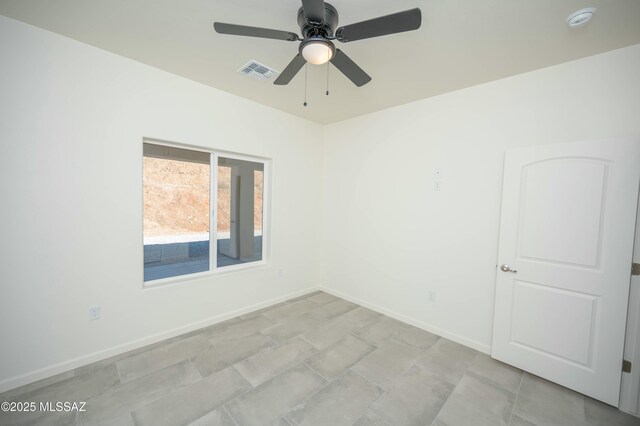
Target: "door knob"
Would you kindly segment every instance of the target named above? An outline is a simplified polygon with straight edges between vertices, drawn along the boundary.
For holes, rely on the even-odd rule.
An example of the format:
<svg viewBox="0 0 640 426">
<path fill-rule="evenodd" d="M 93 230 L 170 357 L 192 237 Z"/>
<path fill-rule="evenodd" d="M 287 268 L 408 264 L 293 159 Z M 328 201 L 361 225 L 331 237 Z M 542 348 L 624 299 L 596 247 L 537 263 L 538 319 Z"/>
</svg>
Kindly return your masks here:
<svg viewBox="0 0 640 426">
<path fill-rule="evenodd" d="M 517 273 L 517 270 L 512 270 L 508 265 L 504 264 L 500 266 L 500 270 L 504 272 L 508 272 Z"/>
</svg>

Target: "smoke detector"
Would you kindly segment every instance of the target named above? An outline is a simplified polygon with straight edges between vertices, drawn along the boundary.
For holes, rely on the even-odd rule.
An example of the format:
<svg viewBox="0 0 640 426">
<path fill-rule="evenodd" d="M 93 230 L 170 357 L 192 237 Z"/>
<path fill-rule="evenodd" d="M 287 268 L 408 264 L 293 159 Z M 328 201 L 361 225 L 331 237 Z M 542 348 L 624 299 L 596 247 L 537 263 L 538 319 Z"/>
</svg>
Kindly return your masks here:
<svg viewBox="0 0 640 426">
<path fill-rule="evenodd" d="M 266 80 L 272 78 L 279 73 L 275 70 L 254 60 L 251 60 L 237 71 L 240 73 L 255 80 Z"/>
<path fill-rule="evenodd" d="M 567 20 L 567 24 L 568 24 L 570 28 L 575 28 L 583 26 L 587 24 L 591 19 L 596 10 L 597 9 L 593 7 L 582 9 L 577 11 L 568 16 Z"/>
</svg>

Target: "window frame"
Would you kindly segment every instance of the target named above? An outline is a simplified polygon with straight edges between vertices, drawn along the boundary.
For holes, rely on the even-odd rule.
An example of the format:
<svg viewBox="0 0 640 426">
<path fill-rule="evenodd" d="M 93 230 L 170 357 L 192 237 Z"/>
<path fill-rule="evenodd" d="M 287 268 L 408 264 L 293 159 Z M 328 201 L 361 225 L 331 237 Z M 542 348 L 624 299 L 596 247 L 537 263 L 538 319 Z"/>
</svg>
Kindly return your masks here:
<svg viewBox="0 0 640 426">
<path fill-rule="evenodd" d="M 142 283 L 143 289 L 179 284 L 187 281 L 198 280 L 209 277 L 226 274 L 258 269 L 270 266 L 271 190 L 271 166 L 272 158 L 209 148 L 205 147 L 150 138 L 143 138 L 141 146 L 141 183 L 144 183 L 144 143 L 174 148 L 192 150 L 209 154 L 210 180 L 209 197 L 210 201 L 209 212 L 210 219 L 209 226 L 209 270 L 146 281 L 144 279 L 144 192 L 141 193 L 142 218 L 142 248 Z M 262 260 L 255 261 L 226 266 L 218 269 L 217 262 L 218 247 L 217 240 L 218 194 L 218 169 L 219 157 L 261 163 L 263 167 L 262 224 Z"/>
</svg>

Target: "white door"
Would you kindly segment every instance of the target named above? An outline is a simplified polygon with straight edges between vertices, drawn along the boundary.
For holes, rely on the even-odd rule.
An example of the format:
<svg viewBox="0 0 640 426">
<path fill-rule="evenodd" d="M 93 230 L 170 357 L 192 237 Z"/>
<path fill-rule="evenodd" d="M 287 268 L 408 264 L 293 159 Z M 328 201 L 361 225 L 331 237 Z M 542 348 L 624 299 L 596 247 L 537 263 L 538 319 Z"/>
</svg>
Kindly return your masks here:
<svg viewBox="0 0 640 426">
<path fill-rule="evenodd" d="M 627 139 L 547 145 L 507 150 L 505 160 L 492 350 L 492 357 L 612 405 L 618 405 L 636 213 L 640 174 L 640 139 Z"/>
</svg>

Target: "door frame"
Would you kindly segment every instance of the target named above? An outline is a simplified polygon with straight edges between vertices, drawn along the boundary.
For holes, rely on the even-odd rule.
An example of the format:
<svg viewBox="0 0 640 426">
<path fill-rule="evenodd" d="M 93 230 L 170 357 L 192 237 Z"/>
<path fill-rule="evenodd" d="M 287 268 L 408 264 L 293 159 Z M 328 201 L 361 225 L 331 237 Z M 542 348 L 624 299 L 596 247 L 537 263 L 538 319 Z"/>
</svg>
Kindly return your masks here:
<svg viewBox="0 0 640 426">
<path fill-rule="evenodd" d="M 640 417 L 640 276 L 631 276 L 629 300 L 625 336 L 624 359 L 632 362 L 632 369 L 631 373 L 622 373 L 622 378 L 619 409 L 635 416 Z M 633 262 L 640 263 L 640 201 L 639 201 L 635 232 Z"/>
</svg>

